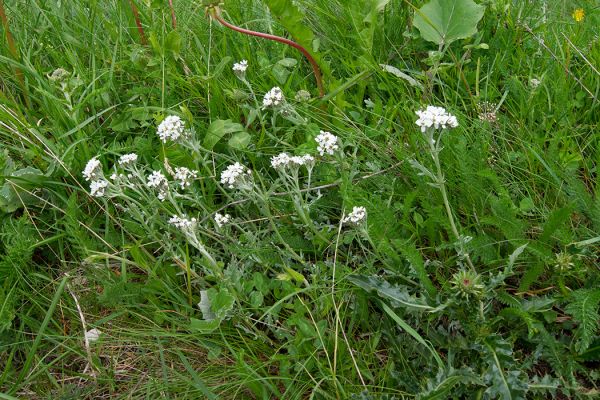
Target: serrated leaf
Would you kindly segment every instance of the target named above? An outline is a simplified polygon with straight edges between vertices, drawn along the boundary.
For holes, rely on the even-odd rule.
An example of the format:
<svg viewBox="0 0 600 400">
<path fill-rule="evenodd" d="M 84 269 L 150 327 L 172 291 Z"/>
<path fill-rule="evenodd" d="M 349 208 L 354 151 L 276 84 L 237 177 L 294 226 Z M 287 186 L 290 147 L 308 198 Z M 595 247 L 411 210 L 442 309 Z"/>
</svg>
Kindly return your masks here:
<svg viewBox="0 0 600 400">
<path fill-rule="evenodd" d="M 571 302 L 565 308 L 565 312 L 572 316 L 579 325 L 575 332 L 575 349 L 580 353 L 585 351 L 591 343 L 599 327 L 599 321 L 600 317 L 598 313 L 598 307 L 600 303 L 600 289 L 580 289 L 571 293 Z"/>
<path fill-rule="evenodd" d="M 400 307 L 418 310 L 421 311 L 433 312 L 439 309 L 428 305 L 422 298 L 418 298 L 410 294 L 405 286 L 393 285 L 382 278 L 376 276 L 350 275 L 348 280 L 368 292 L 374 291 L 381 297 L 391 301 L 394 307 Z"/>
<path fill-rule="evenodd" d="M 415 12 L 414 25 L 420 32 L 423 39 L 441 45 L 447 45 L 459 39 L 467 38 L 477 33 L 477 25 L 483 16 L 485 7 L 477 4 L 472 0 L 432 0 Z"/>
</svg>

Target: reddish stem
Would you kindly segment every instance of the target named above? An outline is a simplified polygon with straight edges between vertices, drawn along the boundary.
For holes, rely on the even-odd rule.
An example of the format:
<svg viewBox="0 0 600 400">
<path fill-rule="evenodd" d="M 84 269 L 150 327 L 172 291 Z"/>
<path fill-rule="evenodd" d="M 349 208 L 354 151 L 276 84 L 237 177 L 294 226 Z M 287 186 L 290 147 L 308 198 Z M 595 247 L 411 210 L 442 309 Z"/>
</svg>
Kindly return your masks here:
<svg viewBox="0 0 600 400">
<path fill-rule="evenodd" d="M 19 61 L 20 59 L 14 39 L 14 38 L 10 30 L 10 26 L 5 10 L 3 0 L 0 0 L 0 18 L 5 32 L 8 48 L 15 61 Z M 26 86 L 23 73 L 19 67 L 15 67 L 15 75 L 17 78 L 21 87 L 25 101 L 28 107 L 30 104 Z"/>
<path fill-rule="evenodd" d="M 171 13 L 172 24 L 174 30 L 175 29 L 177 28 L 177 23 L 176 16 L 173 4 L 173 0 L 169 0 L 169 4 Z"/>
<path fill-rule="evenodd" d="M 320 69 L 316 61 L 304 47 L 297 43 L 291 40 L 277 36 L 260 32 L 258 32 L 242 28 L 225 21 L 221 16 L 217 8 L 215 7 L 210 9 L 210 15 L 220 23 L 226 27 L 238 32 L 245 34 L 279 42 L 295 48 L 301 52 L 308 60 L 311 64 L 320 95 L 320 97 L 323 97 L 325 93 L 324 91 Z"/>
<path fill-rule="evenodd" d="M 140 18 L 138 10 L 136 6 L 135 5 L 134 0 L 130 0 L 130 3 L 132 11 L 140 37 L 140 38 L 142 45 L 147 45 L 147 42 L 143 27 Z"/>
</svg>

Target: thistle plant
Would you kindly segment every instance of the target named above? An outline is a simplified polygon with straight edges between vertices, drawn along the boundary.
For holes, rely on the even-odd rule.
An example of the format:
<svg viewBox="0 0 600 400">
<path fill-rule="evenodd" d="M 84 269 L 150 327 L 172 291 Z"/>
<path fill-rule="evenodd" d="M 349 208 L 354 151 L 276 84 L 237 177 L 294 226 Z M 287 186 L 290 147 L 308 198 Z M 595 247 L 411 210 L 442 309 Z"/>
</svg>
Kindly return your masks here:
<svg viewBox="0 0 600 400">
<path fill-rule="evenodd" d="M 462 235 L 455 220 L 448 197 L 445 180 L 440 161 L 440 154 L 443 148 L 441 140 L 445 132 L 458 126 L 458 122 L 456 117 L 448 112 L 442 107 L 428 106 L 426 109 L 415 112 L 419 118 L 415 123 L 419 126 L 422 134 L 427 144 L 427 150 L 432 158 L 435 170 L 432 171 L 415 159 L 408 160 L 412 167 L 417 170 L 419 175 L 425 177 L 430 180 L 429 184 L 440 191 L 452 232 L 456 241 L 457 251 L 460 259 L 464 259 L 470 268 L 474 271 L 474 266 L 468 254 L 465 249 L 465 245 L 471 240 L 471 237 Z"/>
</svg>

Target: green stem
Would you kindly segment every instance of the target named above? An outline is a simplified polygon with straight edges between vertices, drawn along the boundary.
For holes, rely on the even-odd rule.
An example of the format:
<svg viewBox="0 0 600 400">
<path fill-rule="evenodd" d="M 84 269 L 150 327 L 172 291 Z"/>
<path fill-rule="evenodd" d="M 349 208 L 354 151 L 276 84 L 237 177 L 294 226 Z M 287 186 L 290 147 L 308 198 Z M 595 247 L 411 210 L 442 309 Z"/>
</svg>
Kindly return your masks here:
<svg viewBox="0 0 600 400">
<path fill-rule="evenodd" d="M 442 195 L 443 200 L 446 211 L 451 227 L 451 229 L 457 241 L 461 242 L 461 246 L 462 248 L 461 236 L 458 230 L 448 198 L 445 182 L 445 179 L 441 167 L 439 156 L 439 152 L 440 150 L 433 141 L 428 139 L 431 152 L 436 168 L 437 183 Z M 469 266 L 473 271 L 475 269 L 468 253 L 461 249 Z"/>
</svg>

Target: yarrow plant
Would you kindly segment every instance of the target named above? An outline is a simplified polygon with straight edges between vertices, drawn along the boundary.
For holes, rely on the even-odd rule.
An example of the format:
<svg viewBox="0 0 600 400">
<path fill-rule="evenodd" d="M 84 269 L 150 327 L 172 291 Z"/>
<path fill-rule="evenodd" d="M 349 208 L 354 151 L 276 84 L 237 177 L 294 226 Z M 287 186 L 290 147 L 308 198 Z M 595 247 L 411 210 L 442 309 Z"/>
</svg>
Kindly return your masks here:
<svg viewBox="0 0 600 400">
<path fill-rule="evenodd" d="M 100 161 L 95 157 L 89 160 L 82 172 L 83 177 L 87 181 L 92 181 L 98 179 L 102 174 L 101 170 L 102 170 Z"/>
<path fill-rule="evenodd" d="M 365 222 L 367 217 L 366 208 L 361 206 L 354 206 L 352 212 L 347 215 L 341 222 L 345 224 L 357 226 Z"/>
<path fill-rule="evenodd" d="M 320 155 L 323 156 L 326 154 L 333 155 L 339 148 L 338 141 L 338 137 L 334 135 L 329 132 L 321 130 L 319 135 L 314 139 L 317 143 L 317 149 Z"/>
<path fill-rule="evenodd" d="M 152 189 L 156 189 L 158 192 L 158 196 L 159 200 L 164 201 L 167 196 L 169 188 L 167 179 L 162 172 L 158 171 L 154 171 L 147 177 L 147 187 Z"/>
<path fill-rule="evenodd" d="M 419 118 L 414 122 L 420 129 L 428 145 L 428 149 L 434 162 L 435 172 L 430 171 L 428 168 L 414 159 L 409 160 L 412 167 L 419 171 L 419 175 L 427 177 L 431 180 L 431 185 L 439 189 L 442 195 L 443 201 L 451 228 L 456 240 L 457 251 L 460 258 L 466 260 L 470 268 L 474 271 L 474 267 L 467 252 L 465 251 L 464 246 L 468 241 L 465 236 L 461 235 L 458 229 L 449 203 L 444 176 L 442 170 L 439 156 L 442 149 L 440 137 L 448 130 L 459 126 L 457 118 L 442 107 L 429 106 L 424 109 L 415 112 Z"/>
<path fill-rule="evenodd" d="M 416 122 L 416 123 L 421 129 L 423 133 L 432 127 L 434 130 L 456 128 L 458 124 L 456 117 L 450 114 L 442 107 L 429 106 L 424 110 L 420 110 L 415 113 L 420 117 Z"/>
<path fill-rule="evenodd" d="M 242 60 L 238 63 L 234 63 L 232 69 L 237 76 L 242 79 L 246 78 L 245 77 L 245 74 L 248 67 L 248 61 L 246 60 Z"/>
<path fill-rule="evenodd" d="M 231 216 L 228 214 L 223 215 L 219 213 L 216 213 L 214 217 L 215 222 L 219 228 L 221 228 L 229 223 L 231 219 Z"/>
<path fill-rule="evenodd" d="M 190 186 L 193 180 L 197 178 L 198 172 L 189 169 L 185 167 L 177 167 L 173 176 L 175 180 L 179 183 L 182 190 Z"/>
<path fill-rule="evenodd" d="M 169 219 L 168 223 L 181 230 L 190 230 L 195 228 L 197 224 L 197 219 L 195 218 L 188 218 L 185 215 L 181 217 L 174 215 Z"/>
<path fill-rule="evenodd" d="M 96 180 L 91 182 L 90 187 L 90 194 L 95 197 L 101 197 L 105 195 L 105 191 L 109 184 L 107 180 L 102 179 L 100 180 Z"/>
<path fill-rule="evenodd" d="M 293 167 L 306 166 L 310 169 L 314 164 L 315 158 L 308 154 L 301 156 L 291 156 L 287 153 L 283 152 L 278 155 L 271 158 L 271 164 L 273 168 L 278 169 L 284 169 L 289 167 Z"/>
<path fill-rule="evenodd" d="M 279 87 L 273 87 L 270 91 L 266 93 L 263 99 L 263 108 L 275 108 L 281 106 L 285 101 L 285 97 L 282 91 Z"/>
<path fill-rule="evenodd" d="M 133 153 L 129 153 L 131 154 L 126 154 L 121 156 L 118 161 L 119 165 L 124 166 L 126 166 L 131 165 L 136 163 L 138 158 L 137 154 Z"/>
<path fill-rule="evenodd" d="M 167 116 L 159 125 L 157 129 L 157 134 L 162 142 L 166 143 L 170 141 L 176 142 L 188 136 L 185 125 L 184 121 L 178 116 Z"/>
<path fill-rule="evenodd" d="M 251 183 L 251 170 L 245 167 L 237 161 L 236 163 L 230 165 L 222 172 L 220 181 L 225 186 L 230 189 L 240 188 L 244 188 Z"/>
</svg>

